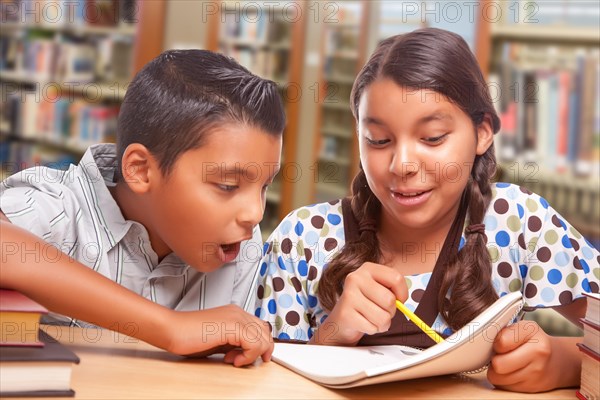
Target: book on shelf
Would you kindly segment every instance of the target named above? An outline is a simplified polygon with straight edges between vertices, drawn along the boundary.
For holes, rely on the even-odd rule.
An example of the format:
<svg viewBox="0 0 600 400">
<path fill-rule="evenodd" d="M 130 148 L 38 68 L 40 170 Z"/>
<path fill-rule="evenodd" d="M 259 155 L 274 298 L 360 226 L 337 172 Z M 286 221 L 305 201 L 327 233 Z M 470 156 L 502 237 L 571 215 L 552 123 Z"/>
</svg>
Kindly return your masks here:
<svg viewBox="0 0 600 400">
<path fill-rule="evenodd" d="M 15 290 L 4 289 L 0 289 L 0 346 L 43 346 L 43 344 L 39 339 L 38 332 L 41 315 L 48 313 L 47 309 L 25 295 Z"/>
<path fill-rule="evenodd" d="M 273 355 L 274 361 L 322 385 L 333 388 L 347 388 L 366 385 L 465 372 L 478 370 L 486 366 L 492 357 L 494 339 L 500 330 L 515 320 L 523 306 L 522 293 L 512 292 L 500 298 L 477 317 L 443 341 L 425 350 L 396 345 L 356 347 L 330 346 L 284 343 L 276 343 Z"/>
<path fill-rule="evenodd" d="M 598 87 L 599 53 L 597 49 L 576 48 L 506 42 L 501 49 L 500 59 L 494 72 L 490 76 L 489 81 L 498 91 L 497 108 L 502 123 L 499 142 L 499 161 L 538 161 L 546 170 L 562 172 L 569 170 L 578 175 L 598 175 L 600 170 L 600 91 Z"/>
<path fill-rule="evenodd" d="M 39 334 L 40 340 L 44 343 L 44 347 L 0 347 L 0 396 L 7 397 L 47 397 L 51 396 L 70 397 L 75 394 L 71 387 L 71 379 L 73 364 L 79 364 L 79 358 L 70 350 L 40 329 Z"/>
</svg>

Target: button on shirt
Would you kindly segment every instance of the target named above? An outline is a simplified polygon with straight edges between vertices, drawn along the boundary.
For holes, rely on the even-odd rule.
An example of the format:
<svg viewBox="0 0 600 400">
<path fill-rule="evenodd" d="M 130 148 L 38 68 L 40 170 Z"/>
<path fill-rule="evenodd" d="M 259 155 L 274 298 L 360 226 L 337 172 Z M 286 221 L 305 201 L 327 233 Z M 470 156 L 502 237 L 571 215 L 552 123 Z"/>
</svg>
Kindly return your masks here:
<svg viewBox="0 0 600 400">
<path fill-rule="evenodd" d="M 256 280 L 258 262 L 261 256 L 262 242 L 258 225 L 254 230 L 252 239 L 242 243 L 240 253 L 236 259 L 213 272 L 205 274 L 187 265 L 173 253 L 160 261 L 151 246 L 147 230 L 138 222 L 126 220 L 107 187 L 115 186 L 116 147 L 111 144 L 99 144 L 89 148 L 77 166 L 73 165 L 67 170 L 59 170 L 46 167 L 36 167 L 24 170 L 4 180 L 0 185 L 0 208 L 11 222 L 35 234 L 47 242 L 90 268 L 148 299 L 174 310 L 189 311 L 206 309 L 233 303 L 248 311 L 253 306 L 250 302 L 253 284 Z M 40 249 L 42 258 L 53 253 Z M 82 324 L 68 319 L 73 324 Z"/>
</svg>

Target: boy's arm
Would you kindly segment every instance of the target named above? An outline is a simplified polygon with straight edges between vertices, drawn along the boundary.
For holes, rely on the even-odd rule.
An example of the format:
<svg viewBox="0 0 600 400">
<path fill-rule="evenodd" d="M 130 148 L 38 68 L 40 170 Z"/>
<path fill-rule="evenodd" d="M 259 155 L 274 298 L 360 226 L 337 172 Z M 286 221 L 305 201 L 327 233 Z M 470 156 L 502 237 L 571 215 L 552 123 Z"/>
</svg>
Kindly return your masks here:
<svg viewBox="0 0 600 400">
<path fill-rule="evenodd" d="M 236 360 L 231 359 L 237 366 L 250 363 L 260 356 L 269 360 L 272 346 L 268 329 L 238 307 L 228 306 L 210 310 L 183 313 L 174 311 L 152 302 L 121 286 L 73 259 L 29 232 L 14 225 L 0 211 L 0 239 L 2 259 L 0 266 L 0 287 L 18 290 L 52 311 L 85 321 L 132 336 L 174 353 L 182 354 L 203 353 L 224 345 L 229 345 L 242 348 L 243 352 L 235 355 Z M 233 326 L 241 330 L 251 323 L 257 325 L 258 332 L 251 338 L 241 335 L 221 335 L 222 331 Z"/>
</svg>

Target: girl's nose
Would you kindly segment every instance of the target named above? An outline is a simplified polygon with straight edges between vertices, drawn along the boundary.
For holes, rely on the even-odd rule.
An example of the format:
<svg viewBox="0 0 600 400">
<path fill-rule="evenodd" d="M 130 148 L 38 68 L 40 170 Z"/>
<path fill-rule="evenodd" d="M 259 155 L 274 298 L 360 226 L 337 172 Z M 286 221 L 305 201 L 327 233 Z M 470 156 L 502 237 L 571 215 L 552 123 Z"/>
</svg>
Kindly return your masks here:
<svg viewBox="0 0 600 400">
<path fill-rule="evenodd" d="M 418 172 L 420 167 L 418 158 L 414 146 L 410 143 L 403 143 L 399 142 L 397 145 L 390 164 L 389 170 L 391 173 L 400 177 L 406 177 L 414 175 Z"/>
</svg>

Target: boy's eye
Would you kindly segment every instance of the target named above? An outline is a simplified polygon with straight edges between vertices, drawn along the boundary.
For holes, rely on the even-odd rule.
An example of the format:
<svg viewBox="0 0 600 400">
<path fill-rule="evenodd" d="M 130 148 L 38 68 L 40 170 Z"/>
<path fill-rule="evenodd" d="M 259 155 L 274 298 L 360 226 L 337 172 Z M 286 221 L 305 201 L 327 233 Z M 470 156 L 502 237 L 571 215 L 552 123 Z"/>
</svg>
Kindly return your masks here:
<svg viewBox="0 0 600 400">
<path fill-rule="evenodd" d="M 238 188 L 238 186 L 234 185 L 221 184 L 217 184 L 218 188 L 226 192 L 231 192 Z"/>
<path fill-rule="evenodd" d="M 365 137 L 365 139 L 369 145 L 376 147 L 381 147 L 390 142 L 390 140 L 388 139 L 376 140 Z"/>
<path fill-rule="evenodd" d="M 429 144 L 438 144 L 442 142 L 446 137 L 448 134 L 447 132 L 446 134 L 440 135 L 440 136 L 424 138 L 422 140 Z"/>
</svg>

